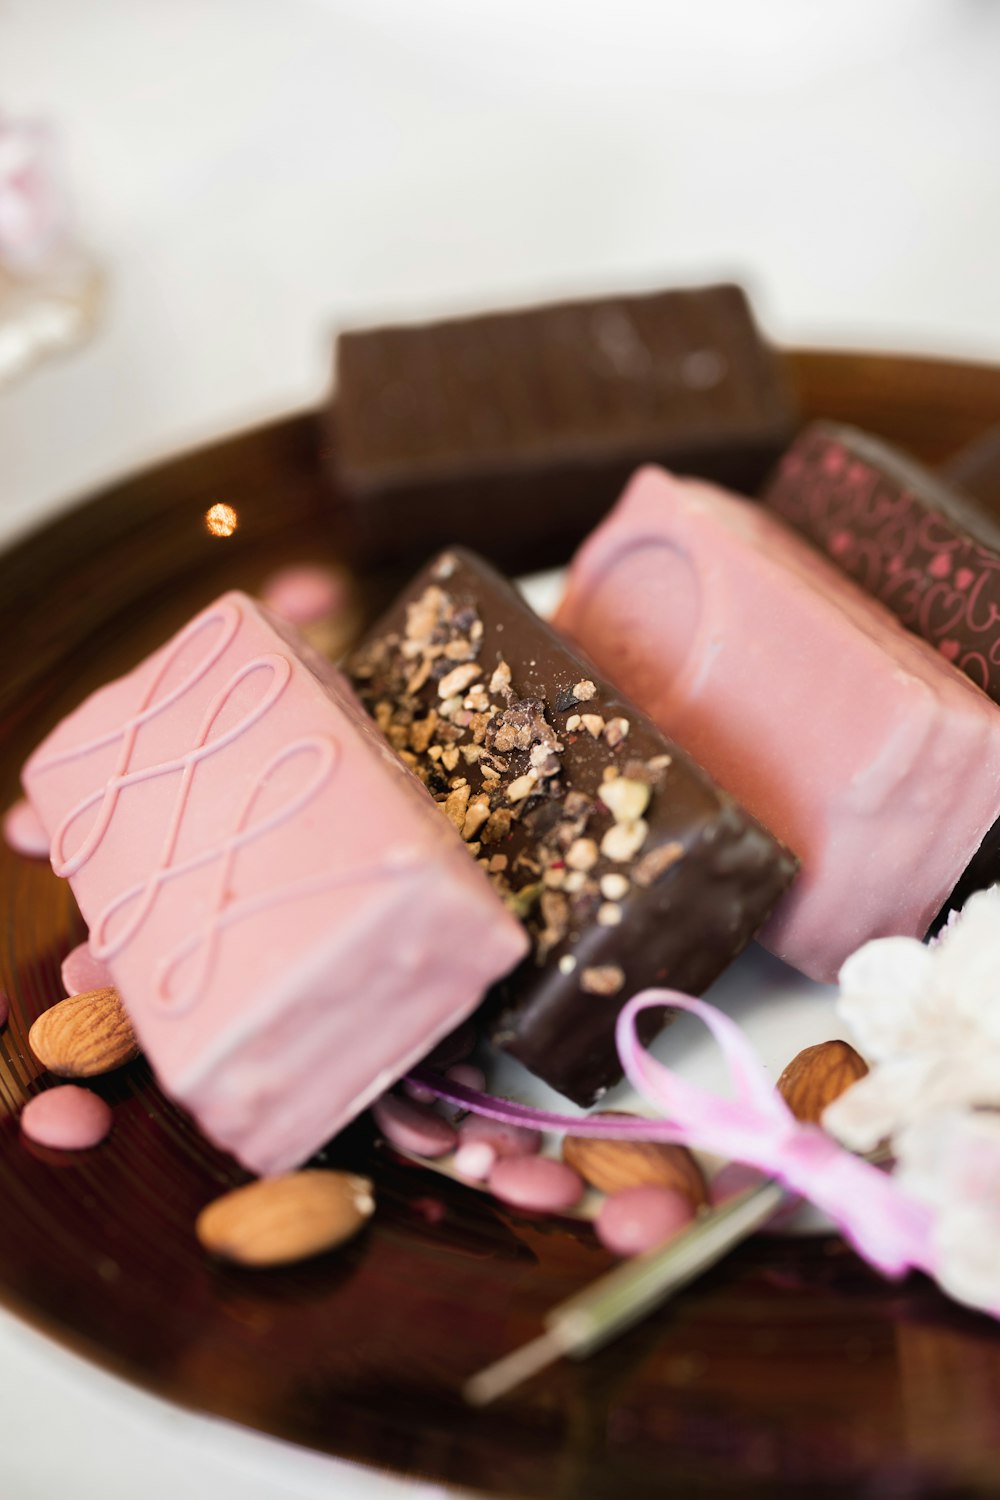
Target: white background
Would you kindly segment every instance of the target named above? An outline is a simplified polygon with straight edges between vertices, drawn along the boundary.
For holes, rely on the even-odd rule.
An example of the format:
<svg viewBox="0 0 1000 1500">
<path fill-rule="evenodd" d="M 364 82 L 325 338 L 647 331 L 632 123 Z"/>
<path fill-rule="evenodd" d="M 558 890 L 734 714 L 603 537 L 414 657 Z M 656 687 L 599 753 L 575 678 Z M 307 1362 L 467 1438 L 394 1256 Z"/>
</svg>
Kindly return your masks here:
<svg viewBox="0 0 1000 1500">
<path fill-rule="evenodd" d="M 0 109 L 49 116 L 63 129 L 83 224 L 110 277 L 104 329 L 88 347 L 0 394 L 0 538 L 10 536 L 103 480 L 173 449 L 321 398 L 327 387 L 332 332 L 338 324 L 518 302 L 550 295 L 736 276 L 750 284 L 769 330 L 783 339 L 1000 355 L 1000 5 L 993 0 L 636 0 L 124 0 L 0 0 Z M 0 1483 L 6 1500 L 48 1497 L 69 1483 L 75 1496 L 146 1497 L 380 1496 L 383 1482 L 155 1403 L 60 1353 L 10 1319 L 0 1317 Z"/>
</svg>

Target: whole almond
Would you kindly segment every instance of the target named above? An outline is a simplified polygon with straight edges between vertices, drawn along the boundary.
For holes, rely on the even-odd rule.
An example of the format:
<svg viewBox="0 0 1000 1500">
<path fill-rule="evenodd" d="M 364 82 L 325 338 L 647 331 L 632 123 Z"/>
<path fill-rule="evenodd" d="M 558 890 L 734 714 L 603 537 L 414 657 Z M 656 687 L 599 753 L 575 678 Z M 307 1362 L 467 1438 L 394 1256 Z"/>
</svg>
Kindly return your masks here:
<svg viewBox="0 0 1000 1500">
<path fill-rule="evenodd" d="M 36 1057 L 48 1070 L 62 1077 L 86 1078 L 110 1071 L 132 1060 L 138 1055 L 139 1046 L 116 988 L 103 988 L 78 994 L 56 1004 L 36 1019 L 29 1032 L 29 1044 Z"/>
<path fill-rule="evenodd" d="M 843 1040 L 832 1040 L 803 1049 L 786 1067 L 778 1080 L 777 1089 L 794 1116 L 801 1122 L 819 1124 L 824 1110 L 853 1084 L 868 1073 L 868 1066 L 855 1049 Z"/>
<path fill-rule="evenodd" d="M 698 1208 L 708 1199 L 707 1187 L 701 1168 L 689 1150 L 681 1145 L 585 1138 L 569 1134 L 563 1139 L 562 1157 L 592 1186 L 606 1193 L 614 1193 L 626 1188 L 651 1185 L 666 1187 L 680 1191 Z M 607 1111 L 599 1117 L 636 1118 L 624 1112 Z"/>
<path fill-rule="evenodd" d="M 269 1266 L 293 1262 L 333 1249 L 351 1238 L 364 1224 L 375 1209 L 371 1180 L 348 1173 L 322 1170 L 305 1170 L 256 1181 L 227 1193 L 204 1207 L 196 1222 L 196 1234 L 204 1249 L 225 1259 L 247 1266 Z"/>
</svg>

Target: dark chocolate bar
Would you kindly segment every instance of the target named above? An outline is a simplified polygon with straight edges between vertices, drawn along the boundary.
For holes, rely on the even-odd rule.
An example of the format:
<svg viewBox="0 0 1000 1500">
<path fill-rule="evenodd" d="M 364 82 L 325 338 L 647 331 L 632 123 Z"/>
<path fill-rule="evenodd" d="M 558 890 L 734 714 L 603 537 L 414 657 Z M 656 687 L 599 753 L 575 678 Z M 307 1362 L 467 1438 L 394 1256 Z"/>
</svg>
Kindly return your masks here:
<svg viewBox="0 0 1000 1500">
<path fill-rule="evenodd" d="M 817 422 L 806 429 L 782 461 L 762 497 L 770 507 L 799 530 L 871 594 L 888 606 L 908 628 L 927 640 L 990 695 L 1000 702 L 1000 521 L 921 465 L 879 440 L 848 427 Z"/>
<path fill-rule="evenodd" d="M 990 429 L 981 437 L 963 448 L 942 466 L 939 472 L 946 484 L 956 487 L 983 505 L 995 515 L 1000 515 L 1000 424 Z"/>
<path fill-rule="evenodd" d="M 761 339 L 743 290 L 730 284 L 497 313 L 417 327 L 391 327 L 341 334 L 337 344 L 332 473 L 349 534 L 369 556 L 427 555 L 439 546 L 462 542 L 521 570 L 562 561 L 609 507 L 635 466 L 651 460 L 743 489 L 754 489 L 794 433 L 795 415 L 782 361 Z"/>
<path fill-rule="evenodd" d="M 470 553 L 452 549 L 419 574 L 347 664 L 356 688 L 384 734 L 462 833 L 472 854 L 528 928 L 534 951 L 493 993 L 485 1013 L 492 1040 L 577 1103 L 589 1104 L 622 1076 L 613 1039 L 615 1021 L 625 999 L 645 986 L 664 983 L 696 994 L 706 988 L 752 938 L 794 876 L 796 860 L 592 667 L 587 659 L 534 614 L 505 580 Z"/>
</svg>

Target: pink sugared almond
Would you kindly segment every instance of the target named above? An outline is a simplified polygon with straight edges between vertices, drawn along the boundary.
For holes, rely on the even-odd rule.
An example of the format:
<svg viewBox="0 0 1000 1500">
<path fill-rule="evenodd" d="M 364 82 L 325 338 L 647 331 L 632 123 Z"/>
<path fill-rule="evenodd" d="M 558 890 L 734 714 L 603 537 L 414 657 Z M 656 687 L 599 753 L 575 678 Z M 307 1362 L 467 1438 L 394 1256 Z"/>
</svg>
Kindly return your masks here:
<svg viewBox="0 0 1000 1500">
<path fill-rule="evenodd" d="M 36 1019 L 29 1032 L 29 1044 L 36 1057 L 50 1072 L 69 1078 L 86 1078 L 108 1072 L 134 1059 L 139 1054 L 139 1047 L 130 1022 L 115 988 L 103 988 L 74 995 L 56 1004 Z"/>
<path fill-rule="evenodd" d="M 196 1238 L 208 1252 L 238 1264 L 262 1267 L 290 1263 L 332 1250 L 354 1236 L 368 1220 L 376 1207 L 370 1179 L 341 1171 L 304 1170 L 259 1180 L 234 1190 L 209 1203 L 197 1217 Z"/>
</svg>

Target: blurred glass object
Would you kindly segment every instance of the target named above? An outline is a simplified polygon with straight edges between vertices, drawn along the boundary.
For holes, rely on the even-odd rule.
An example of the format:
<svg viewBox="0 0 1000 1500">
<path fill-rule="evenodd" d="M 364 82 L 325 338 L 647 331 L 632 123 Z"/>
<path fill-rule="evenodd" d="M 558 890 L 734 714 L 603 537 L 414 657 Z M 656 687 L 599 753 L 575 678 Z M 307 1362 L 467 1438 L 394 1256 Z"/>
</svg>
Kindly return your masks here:
<svg viewBox="0 0 1000 1500">
<path fill-rule="evenodd" d="M 56 137 L 44 122 L 12 119 L 0 114 L 0 386 L 11 381 L 47 354 L 61 351 L 80 343 L 96 324 L 101 302 L 102 280 L 98 266 L 78 238 Z"/>
</svg>

